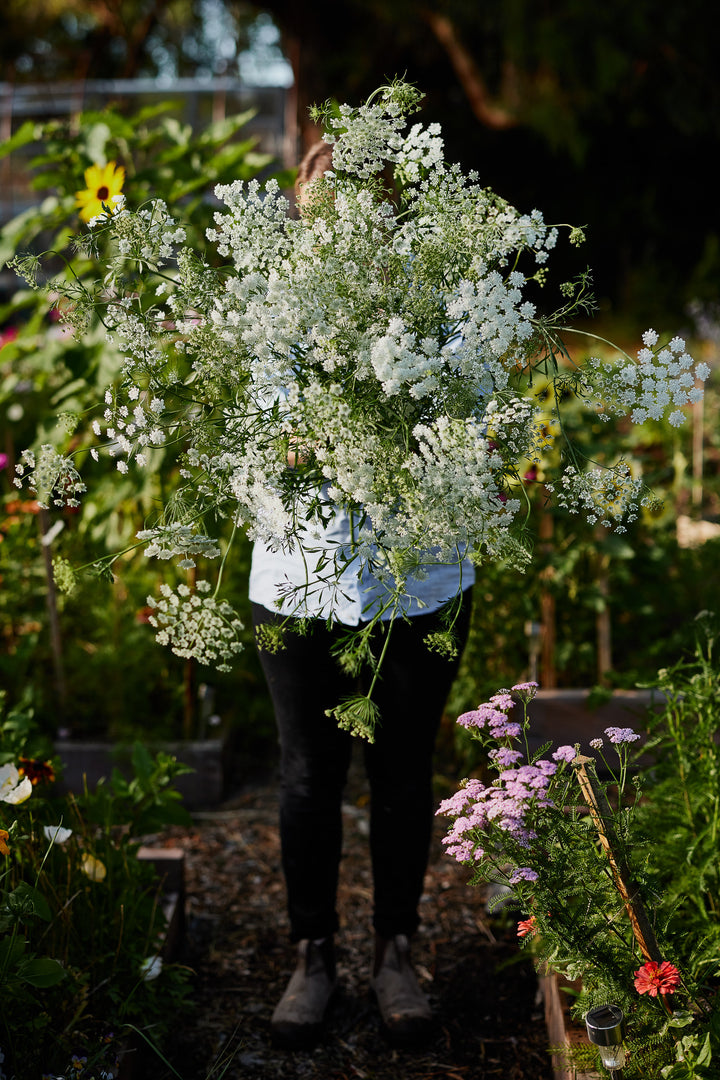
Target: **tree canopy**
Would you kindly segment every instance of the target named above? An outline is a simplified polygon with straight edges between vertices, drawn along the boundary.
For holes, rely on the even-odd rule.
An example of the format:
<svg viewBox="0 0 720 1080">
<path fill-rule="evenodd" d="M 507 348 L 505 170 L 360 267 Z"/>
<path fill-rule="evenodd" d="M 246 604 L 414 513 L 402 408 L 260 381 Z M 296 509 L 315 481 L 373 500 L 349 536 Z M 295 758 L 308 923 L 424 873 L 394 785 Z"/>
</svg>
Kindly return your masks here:
<svg viewBox="0 0 720 1080">
<path fill-rule="evenodd" d="M 549 217 L 589 225 L 588 261 L 598 270 L 598 291 L 618 302 L 679 311 L 692 297 L 707 300 L 716 295 L 720 260 L 720 227 L 709 163 L 720 134 L 720 91 L 706 6 L 699 0 L 658 5 L 654 0 L 611 0 L 591 5 L 582 0 L 487 0 L 481 5 L 465 0 L 347 0 L 340 6 L 329 0 L 266 0 L 261 8 L 236 0 L 6 0 L 0 60 L 5 81 L 145 75 L 234 74 L 257 13 L 268 12 L 279 29 L 295 75 L 295 95 L 304 144 L 315 136 L 306 107 L 329 98 L 357 102 L 385 80 L 402 74 L 427 94 L 423 120 L 442 122 L 449 158 L 478 169 L 481 178 L 523 209 L 539 205 Z"/>
</svg>

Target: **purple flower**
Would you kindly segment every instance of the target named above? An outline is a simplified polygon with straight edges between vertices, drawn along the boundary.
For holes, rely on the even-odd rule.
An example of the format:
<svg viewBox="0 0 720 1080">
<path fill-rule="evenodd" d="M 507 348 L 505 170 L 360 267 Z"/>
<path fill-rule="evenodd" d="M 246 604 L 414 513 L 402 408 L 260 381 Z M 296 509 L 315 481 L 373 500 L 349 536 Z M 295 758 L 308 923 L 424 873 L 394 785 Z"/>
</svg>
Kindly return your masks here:
<svg viewBox="0 0 720 1080">
<path fill-rule="evenodd" d="M 533 765 L 525 765 L 516 770 L 517 778 L 528 785 L 533 788 L 546 788 L 548 784 L 548 778 L 556 772 L 557 766 L 549 761 L 543 760 L 539 760 Z"/>
<path fill-rule="evenodd" d="M 569 745 L 564 745 L 557 748 L 557 749 L 552 755 L 553 759 L 557 761 L 572 762 L 576 756 L 576 751 L 574 747 Z"/>
<path fill-rule="evenodd" d="M 507 767 L 515 764 L 524 757 L 520 751 L 511 749 L 506 747 L 500 747 L 490 751 L 489 756 L 492 761 L 497 765 Z"/>
<path fill-rule="evenodd" d="M 472 727 L 483 728 L 487 725 L 504 724 L 507 719 L 505 712 L 501 711 L 492 703 L 485 703 L 470 711 L 462 714 L 458 718 L 457 723 L 466 727 Z"/>
<path fill-rule="evenodd" d="M 536 767 L 545 775 L 550 776 L 554 775 L 557 771 L 557 765 L 544 759 L 540 759 L 535 762 Z"/>
<path fill-rule="evenodd" d="M 457 719 L 457 723 L 462 726 L 469 727 L 483 727 L 484 723 L 479 710 L 473 710 L 461 714 Z"/>
<path fill-rule="evenodd" d="M 605 733 L 608 737 L 611 743 L 615 745 L 619 745 L 636 741 L 642 737 L 630 728 L 626 728 L 610 727 L 605 729 Z"/>
<path fill-rule="evenodd" d="M 491 733 L 493 737 L 498 739 L 503 738 L 516 738 L 520 736 L 522 729 L 520 723 L 511 722 L 503 717 L 504 722 L 496 722 L 491 725 Z"/>
<path fill-rule="evenodd" d="M 536 881 L 538 878 L 539 874 L 530 868 L 524 867 L 519 867 L 514 870 L 509 880 L 510 885 L 516 884 L 523 880 L 531 882 Z"/>
<path fill-rule="evenodd" d="M 8 464 L 8 456 L 4 453 L 0 453 L 0 470 L 7 468 Z"/>
<path fill-rule="evenodd" d="M 510 690 L 520 702 L 526 704 L 533 700 L 537 694 L 538 688 L 537 682 L 531 681 L 515 684 Z"/>
<path fill-rule="evenodd" d="M 482 782 L 476 779 L 471 779 L 452 796 L 442 801 L 436 813 L 437 815 L 458 816 L 466 810 L 470 802 L 483 797 L 486 790 Z"/>
<path fill-rule="evenodd" d="M 469 862 L 474 858 L 481 859 L 484 853 L 481 849 L 475 850 L 470 840 L 462 840 L 447 846 L 447 853 L 461 863 Z M 446 842 L 451 838 L 445 837 Z"/>
</svg>

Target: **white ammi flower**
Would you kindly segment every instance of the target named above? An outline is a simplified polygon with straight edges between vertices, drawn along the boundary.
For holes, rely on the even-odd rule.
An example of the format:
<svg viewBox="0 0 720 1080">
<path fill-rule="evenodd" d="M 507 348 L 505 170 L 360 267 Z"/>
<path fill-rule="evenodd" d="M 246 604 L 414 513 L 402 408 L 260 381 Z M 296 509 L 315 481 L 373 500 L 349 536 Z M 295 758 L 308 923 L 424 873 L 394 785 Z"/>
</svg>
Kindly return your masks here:
<svg viewBox="0 0 720 1080">
<path fill-rule="evenodd" d="M 414 122 L 422 95 L 405 83 L 380 88 L 363 106 L 320 110 L 333 165 L 314 181 L 300 216 L 293 216 L 277 182 L 233 182 L 214 191 L 220 204 L 206 238 L 215 249 L 212 259 L 189 247 L 160 200 L 135 211 L 124 207 L 102 226 L 111 242 L 102 289 L 71 297 L 81 331 L 98 305 L 123 361 L 121 377 L 107 394 L 95 430 L 122 475 L 132 462 L 151 470 L 162 458 L 178 480 L 156 520 L 167 523 L 138 533 L 151 555 L 191 568 L 196 556 L 217 558 L 220 548 L 200 523 L 225 520 L 276 550 L 328 523 L 335 510 L 361 524 L 353 541 L 353 563 L 374 568 L 396 591 L 419 561 L 503 558 L 526 563 L 519 499 L 528 462 L 539 464 L 557 503 L 592 522 L 621 529 L 644 505 L 639 472 L 623 461 L 589 469 L 561 417 L 565 398 L 589 399 L 602 415 L 677 425 L 685 408 L 700 399 L 708 365 L 694 363 L 679 336 L 664 345 L 657 330 L 646 330 L 636 359 L 618 350 L 618 361 L 575 365 L 561 337 L 573 305 L 541 316 L 528 296 L 559 238 L 538 208 L 523 213 L 483 185 L 477 175 L 445 161 L 440 128 Z M 240 620 L 202 581 L 195 589 L 162 587 L 150 620 L 160 640 L 181 655 L 226 668 L 242 646 Z M 75 465 L 48 445 L 21 458 L 16 483 L 34 488 L 41 502 L 75 505 L 84 486 Z M 580 314 L 588 297 L 582 279 L 567 286 Z M 539 414 L 537 382 L 548 387 L 551 415 Z"/>
</svg>

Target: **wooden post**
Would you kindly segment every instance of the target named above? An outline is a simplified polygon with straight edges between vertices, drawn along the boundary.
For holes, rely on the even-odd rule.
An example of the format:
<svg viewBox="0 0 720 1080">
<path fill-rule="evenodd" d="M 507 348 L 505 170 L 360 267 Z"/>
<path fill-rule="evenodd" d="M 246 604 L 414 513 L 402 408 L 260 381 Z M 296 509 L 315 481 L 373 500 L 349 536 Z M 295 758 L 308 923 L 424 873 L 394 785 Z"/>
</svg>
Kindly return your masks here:
<svg viewBox="0 0 720 1080">
<path fill-rule="evenodd" d="M 557 676 L 555 664 L 556 624 L 556 615 L 555 598 L 549 587 L 555 575 L 554 568 L 550 562 L 540 575 L 541 584 L 540 599 L 541 647 L 540 669 L 541 673 L 540 683 L 545 690 L 557 687 Z M 549 559 L 552 555 L 554 526 L 552 512 L 547 508 L 547 504 L 541 511 L 539 526 L 539 535 L 541 550 Z M 549 492 L 545 497 L 549 502 Z"/>
<path fill-rule="evenodd" d="M 609 596 L 610 592 L 609 579 L 610 557 L 605 554 L 600 556 L 597 575 L 597 586 L 603 601 L 602 607 L 598 612 L 596 618 L 597 670 L 598 685 L 603 685 L 607 684 L 607 675 L 612 669 L 612 630 L 609 603 Z M 596 541 L 600 541 L 604 530 L 596 532 Z"/>
<path fill-rule="evenodd" d="M 608 857 L 616 887 L 622 898 L 636 939 L 646 961 L 661 962 L 662 958 L 648 917 L 631 876 L 629 868 L 619 853 L 619 844 L 612 825 L 612 810 L 594 775 L 594 758 L 578 755 L 573 762 L 582 794 L 589 808 L 602 845 Z M 592 765 L 592 771 L 587 767 Z"/>
<path fill-rule="evenodd" d="M 47 509 L 41 508 L 38 513 L 38 520 L 41 536 L 41 545 L 47 585 L 46 598 L 48 614 L 51 649 L 53 660 L 58 711 L 58 728 L 63 727 L 67 703 L 67 690 L 62 649 L 62 643 L 57 601 L 57 588 L 55 582 L 52 563 L 51 538 L 49 536 L 49 515 Z"/>
</svg>

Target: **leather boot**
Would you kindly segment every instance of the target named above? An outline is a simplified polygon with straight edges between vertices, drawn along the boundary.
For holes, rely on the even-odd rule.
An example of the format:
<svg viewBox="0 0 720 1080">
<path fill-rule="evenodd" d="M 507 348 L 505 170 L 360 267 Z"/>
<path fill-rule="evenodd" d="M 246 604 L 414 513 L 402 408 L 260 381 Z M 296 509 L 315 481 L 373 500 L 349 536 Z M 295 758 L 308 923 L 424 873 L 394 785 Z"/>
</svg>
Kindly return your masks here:
<svg viewBox="0 0 720 1080">
<path fill-rule="evenodd" d="M 271 1021 L 271 1032 L 274 1044 L 289 1049 L 310 1048 L 315 1045 L 322 1031 L 323 1020 L 336 985 L 336 977 L 333 939 L 329 937 L 318 943 L 306 939 L 298 943 L 298 962 L 285 991 L 274 1011 Z"/>
<path fill-rule="evenodd" d="M 377 938 L 374 972 L 371 983 L 380 1010 L 386 1033 L 393 1043 L 404 1046 L 418 1043 L 429 1035 L 432 1013 L 428 1000 L 420 988 L 410 961 L 409 944 L 406 935 L 397 935 L 390 939 Z"/>
</svg>

